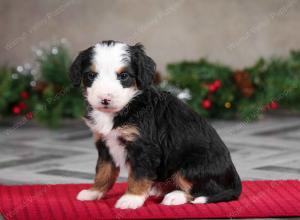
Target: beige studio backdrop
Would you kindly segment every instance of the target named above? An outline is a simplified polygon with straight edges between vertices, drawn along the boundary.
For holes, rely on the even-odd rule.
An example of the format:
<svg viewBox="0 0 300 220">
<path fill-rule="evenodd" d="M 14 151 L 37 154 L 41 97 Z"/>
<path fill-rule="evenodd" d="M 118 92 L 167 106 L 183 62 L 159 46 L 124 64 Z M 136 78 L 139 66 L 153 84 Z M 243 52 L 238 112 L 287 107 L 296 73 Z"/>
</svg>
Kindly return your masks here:
<svg viewBox="0 0 300 220">
<path fill-rule="evenodd" d="M 142 42 L 146 47 L 148 53 L 157 61 L 159 71 L 165 72 L 166 64 L 177 61 L 196 59 L 204 56 L 213 61 L 218 61 L 239 68 L 252 64 L 260 56 L 268 57 L 272 55 L 286 55 L 290 49 L 300 49 L 300 0 L 294 0 L 146 0 L 63 0 L 29 0 L 23 1 L 19 0 L 1 0 L 1 17 L 0 22 L 1 26 L 0 39 L 1 43 L 0 64 L 16 65 L 32 61 L 32 47 L 37 46 L 41 42 L 48 42 L 62 38 L 66 38 L 70 44 L 72 55 L 98 41 L 109 39 L 119 40 L 131 43 Z"/>
</svg>

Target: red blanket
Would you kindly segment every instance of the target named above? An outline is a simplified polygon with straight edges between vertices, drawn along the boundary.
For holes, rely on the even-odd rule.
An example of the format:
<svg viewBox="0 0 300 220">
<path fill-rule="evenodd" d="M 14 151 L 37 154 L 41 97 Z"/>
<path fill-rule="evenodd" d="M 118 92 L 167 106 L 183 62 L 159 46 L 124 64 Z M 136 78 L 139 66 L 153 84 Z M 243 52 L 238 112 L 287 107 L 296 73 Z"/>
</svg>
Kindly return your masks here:
<svg viewBox="0 0 300 220">
<path fill-rule="evenodd" d="M 156 198 L 152 197 L 148 199 L 143 207 L 135 210 L 125 210 L 115 209 L 114 205 L 116 201 L 126 189 L 126 183 L 116 184 L 110 192 L 102 200 L 96 201 L 81 202 L 76 200 L 76 196 L 79 191 L 88 187 L 91 185 L 85 184 L 37 185 L 9 186 L 0 186 L 0 211 L 5 219 L 52 219 L 124 219 L 145 219 L 154 218 L 158 219 L 165 218 L 236 218 L 294 216 L 300 216 L 300 181 L 294 180 L 286 181 L 244 181 L 242 195 L 238 201 L 227 202 L 223 202 L 215 204 L 188 204 L 176 206 L 165 206 L 159 204 L 162 198 Z"/>
</svg>

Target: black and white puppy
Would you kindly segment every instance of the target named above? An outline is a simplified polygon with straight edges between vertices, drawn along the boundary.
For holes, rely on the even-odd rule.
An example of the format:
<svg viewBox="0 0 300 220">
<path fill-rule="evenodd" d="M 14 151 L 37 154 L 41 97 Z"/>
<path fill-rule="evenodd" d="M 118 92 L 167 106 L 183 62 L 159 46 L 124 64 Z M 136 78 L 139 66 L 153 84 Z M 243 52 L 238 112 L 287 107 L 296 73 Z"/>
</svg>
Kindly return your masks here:
<svg viewBox="0 0 300 220">
<path fill-rule="evenodd" d="M 88 110 L 85 117 L 88 125 L 93 133 L 98 153 L 95 182 L 91 189 L 82 190 L 77 196 L 77 200 L 94 200 L 102 198 L 107 191 L 112 187 L 119 173 L 120 168 L 126 168 L 128 172 L 128 188 L 126 192 L 117 202 L 115 207 L 123 209 L 141 207 L 149 195 L 164 195 L 162 205 L 177 205 L 189 202 L 194 203 L 207 203 L 234 200 L 238 198 L 241 192 L 241 184 L 240 179 L 232 162 L 229 151 L 212 126 L 203 118 L 197 114 L 185 104 L 169 93 L 159 91 L 151 86 L 155 68 L 155 62 L 145 54 L 142 45 L 138 44 L 131 46 L 117 41 L 104 41 L 79 53 L 70 69 L 70 77 L 75 86 L 80 86 L 83 81 L 84 92 L 87 102 Z"/>
</svg>

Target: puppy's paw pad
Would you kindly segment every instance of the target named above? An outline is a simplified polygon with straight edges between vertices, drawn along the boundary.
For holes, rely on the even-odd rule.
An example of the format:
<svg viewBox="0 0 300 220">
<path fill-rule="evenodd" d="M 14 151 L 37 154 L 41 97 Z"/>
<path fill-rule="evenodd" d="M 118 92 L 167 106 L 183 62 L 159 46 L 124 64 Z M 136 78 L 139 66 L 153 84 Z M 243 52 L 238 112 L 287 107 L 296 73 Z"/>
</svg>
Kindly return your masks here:
<svg viewBox="0 0 300 220">
<path fill-rule="evenodd" d="M 185 192 L 178 190 L 176 190 L 171 192 L 167 194 L 166 194 L 161 204 L 166 205 L 179 205 L 187 203 L 187 196 Z"/>
<path fill-rule="evenodd" d="M 192 201 L 191 202 L 191 203 L 196 204 L 202 204 L 207 203 L 207 197 L 203 196 L 201 196 L 196 198 Z"/>
<path fill-rule="evenodd" d="M 79 192 L 77 196 L 77 200 L 84 201 L 96 200 L 101 198 L 103 194 L 103 193 L 100 192 L 95 190 L 90 190 L 90 189 L 88 190 L 83 190 Z"/>
<path fill-rule="evenodd" d="M 115 208 L 126 209 L 135 209 L 140 207 L 144 204 L 145 198 L 145 196 L 135 195 L 129 194 L 125 194 L 119 199 L 115 205 Z"/>
</svg>

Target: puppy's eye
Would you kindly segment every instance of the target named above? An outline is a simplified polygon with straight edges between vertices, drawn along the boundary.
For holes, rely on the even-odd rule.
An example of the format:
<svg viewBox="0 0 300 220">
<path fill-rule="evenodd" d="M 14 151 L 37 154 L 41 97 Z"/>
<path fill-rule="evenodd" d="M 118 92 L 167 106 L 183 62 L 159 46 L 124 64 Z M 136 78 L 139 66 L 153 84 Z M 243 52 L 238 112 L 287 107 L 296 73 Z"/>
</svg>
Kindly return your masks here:
<svg viewBox="0 0 300 220">
<path fill-rule="evenodd" d="M 95 72 L 89 71 L 91 72 L 87 72 L 87 76 L 89 80 L 94 80 L 95 78 L 98 74 Z"/>
<path fill-rule="evenodd" d="M 121 72 L 123 73 L 118 74 L 118 79 L 122 80 L 122 81 L 126 80 L 129 76 L 130 75 L 126 72 Z"/>
</svg>

